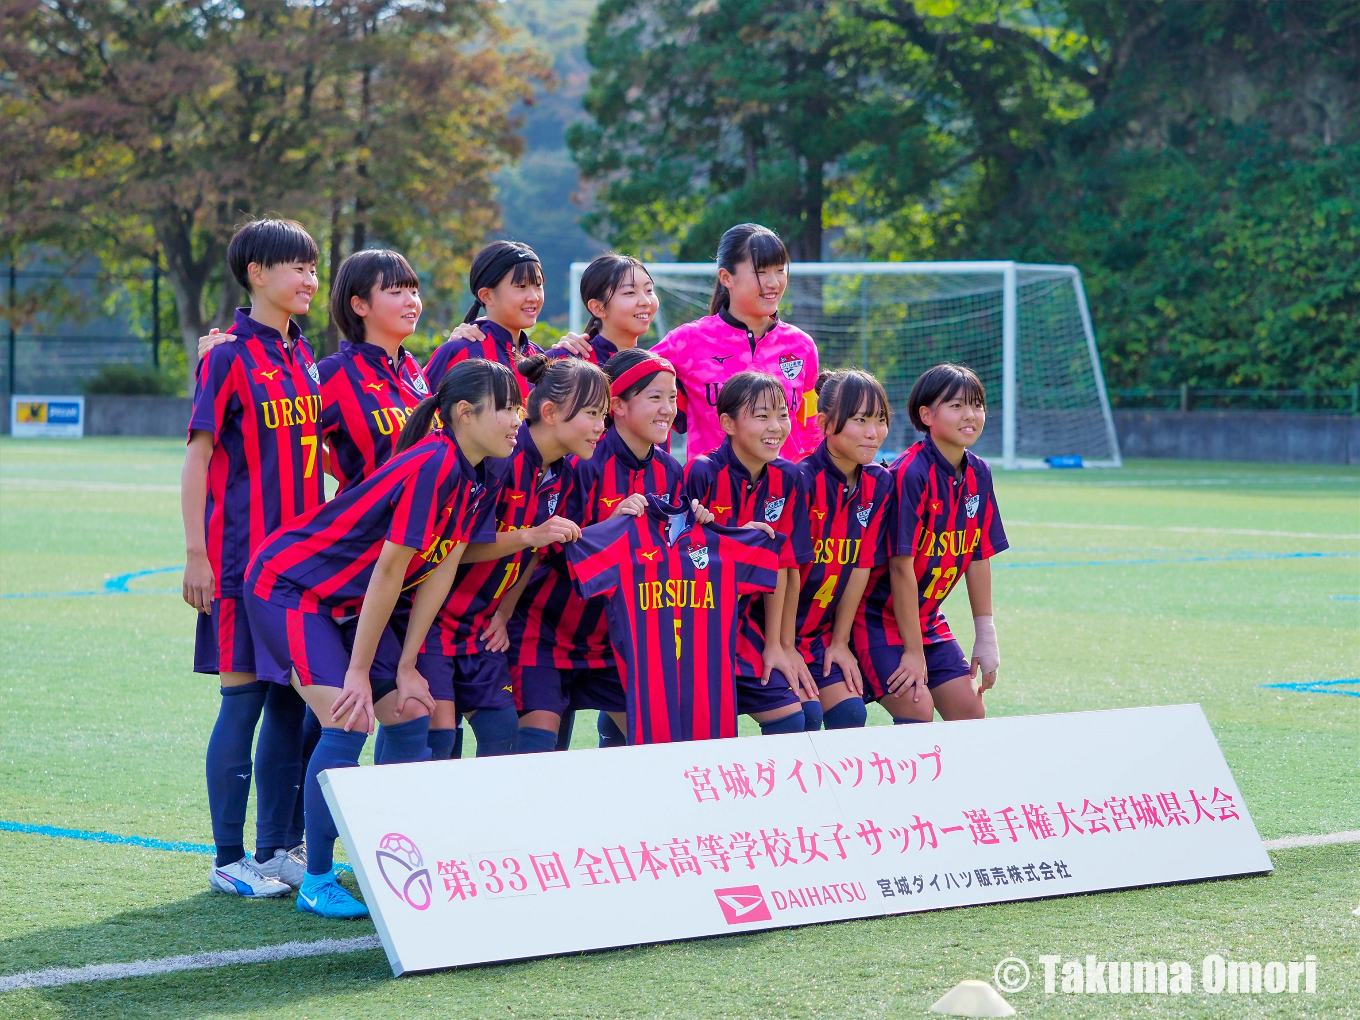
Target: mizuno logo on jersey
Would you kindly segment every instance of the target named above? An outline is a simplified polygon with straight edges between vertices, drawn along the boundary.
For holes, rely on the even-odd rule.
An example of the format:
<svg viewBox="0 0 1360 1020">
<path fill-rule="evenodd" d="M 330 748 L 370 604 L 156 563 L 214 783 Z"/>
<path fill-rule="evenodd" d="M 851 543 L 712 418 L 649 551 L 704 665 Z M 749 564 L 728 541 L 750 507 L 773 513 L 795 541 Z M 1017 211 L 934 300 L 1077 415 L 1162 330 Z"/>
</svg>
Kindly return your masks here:
<svg viewBox="0 0 1360 1020">
<path fill-rule="evenodd" d="M 507 492 L 507 498 L 512 502 L 519 502 L 525 500 L 525 494 L 521 492 Z"/>
<path fill-rule="evenodd" d="M 929 501 L 929 511 L 932 515 L 941 513 L 941 502 L 937 500 Z"/>
<path fill-rule="evenodd" d="M 371 382 L 365 384 L 365 388 L 371 389 L 375 392 L 380 392 L 385 388 L 385 384 L 381 382 Z"/>
<path fill-rule="evenodd" d="M 730 512 L 732 508 L 730 505 L 723 505 L 713 504 L 710 508 L 713 513 L 725 515 Z"/>
<path fill-rule="evenodd" d="M 812 508 L 811 513 L 820 521 L 824 520 L 827 514 L 827 510 Z"/>
<path fill-rule="evenodd" d="M 779 520 L 787 498 L 771 498 L 766 500 L 764 507 L 764 520 L 769 523 L 774 523 Z"/>
<path fill-rule="evenodd" d="M 709 561 L 709 551 L 706 545 L 705 546 L 693 547 L 688 550 L 688 554 L 696 569 L 702 570 L 707 568 Z"/>
<path fill-rule="evenodd" d="M 779 367 L 781 372 L 787 380 L 792 381 L 796 380 L 802 371 L 804 364 L 803 359 L 795 357 L 791 355 L 782 355 L 780 359 Z"/>
<path fill-rule="evenodd" d="M 966 514 L 969 519 L 975 518 L 979 508 L 980 502 L 980 495 L 975 494 L 967 497 L 965 501 Z"/>
<path fill-rule="evenodd" d="M 713 582 L 673 579 L 664 581 L 638 582 L 638 606 L 642 611 L 676 608 L 715 609 Z"/>
<path fill-rule="evenodd" d="M 654 563 L 659 555 L 658 550 L 642 550 L 638 553 L 649 563 Z"/>
<path fill-rule="evenodd" d="M 734 355 L 718 356 L 715 355 L 711 358 L 715 361 L 721 366 L 725 361 L 730 359 Z"/>
<path fill-rule="evenodd" d="M 600 497 L 600 502 L 604 504 L 606 508 L 612 510 L 617 503 L 621 502 L 624 497 L 623 496 L 613 497 L 604 497 Z"/>
<path fill-rule="evenodd" d="M 256 382 L 273 382 L 279 377 L 281 370 L 276 367 L 269 369 L 254 369 L 252 373 Z"/>
<path fill-rule="evenodd" d="M 857 507 L 854 515 L 862 527 L 867 527 L 874 505 L 872 502 L 867 504 L 863 504 Z"/>
</svg>

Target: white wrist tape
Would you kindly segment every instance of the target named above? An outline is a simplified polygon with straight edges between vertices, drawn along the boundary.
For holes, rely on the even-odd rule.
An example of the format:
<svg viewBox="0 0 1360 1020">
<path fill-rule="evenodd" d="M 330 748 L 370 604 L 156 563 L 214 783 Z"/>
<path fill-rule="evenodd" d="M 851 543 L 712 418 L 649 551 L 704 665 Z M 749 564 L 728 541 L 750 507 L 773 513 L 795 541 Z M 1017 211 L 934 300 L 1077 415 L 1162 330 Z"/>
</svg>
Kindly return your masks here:
<svg viewBox="0 0 1360 1020">
<path fill-rule="evenodd" d="M 975 632 L 975 640 L 971 657 L 979 660 L 981 673 L 986 674 L 997 670 L 1000 664 L 999 651 L 993 616 L 978 616 L 974 618 Z"/>
</svg>

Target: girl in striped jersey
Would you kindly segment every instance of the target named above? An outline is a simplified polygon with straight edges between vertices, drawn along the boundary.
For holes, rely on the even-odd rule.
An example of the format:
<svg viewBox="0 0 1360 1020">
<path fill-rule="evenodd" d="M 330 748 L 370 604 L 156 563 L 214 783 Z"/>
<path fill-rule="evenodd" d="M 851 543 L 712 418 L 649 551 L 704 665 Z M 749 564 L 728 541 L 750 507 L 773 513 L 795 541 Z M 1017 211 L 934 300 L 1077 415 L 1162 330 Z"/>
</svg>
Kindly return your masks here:
<svg viewBox="0 0 1360 1020">
<path fill-rule="evenodd" d="M 566 709 L 597 709 L 608 714 L 613 729 L 602 733 L 601 747 L 621 743 L 626 724 L 626 700 L 605 618 L 603 600 L 584 601 L 573 593 L 565 557 L 561 552 L 550 552 L 529 582 L 508 628 L 522 712 L 534 712 L 535 729 L 555 735 Z M 659 444 L 666 442 L 676 411 L 675 374 L 669 363 L 645 350 L 635 349 L 616 354 L 604 369 L 610 380 L 612 423 L 589 460 L 578 462 L 565 516 L 584 527 L 620 513 L 638 515 L 646 512 L 645 494 L 656 494 L 676 503 L 682 489 L 682 468 Z M 696 502 L 695 511 L 700 523 L 709 523 L 713 516 Z"/>
<path fill-rule="evenodd" d="M 648 330 L 659 308 L 652 278 L 641 261 L 631 256 L 608 253 L 594 259 L 583 272 L 580 282 L 580 297 L 590 315 L 584 334 L 566 333 L 550 351 L 551 356 L 575 354 L 601 366 L 621 350 L 633 349 Z"/>
<path fill-rule="evenodd" d="M 891 476 L 873 461 L 887 435 L 891 409 L 885 392 L 876 378 L 858 369 L 824 373 L 817 379 L 818 423 L 824 438 L 820 445 L 798 465 L 807 499 L 813 549 L 812 562 L 801 566 L 798 593 L 786 601 L 781 639 L 810 668 L 828 729 L 864 726 L 867 717 L 861 668 L 850 648 L 852 626 L 878 554 L 881 527 L 892 492 Z"/>
<path fill-rule="evenodd" d="M 523 751 L 552 750 L 558 738 L 556 716 L 530 710 L 517 720 L 515 696 L 506 652 L 510 649 L 507 623 L 546 546 L 579 539 L 580 526 L 563 516 L 578 457 L 589 461 L 605 430 L 609 403 L 609 381 L 599 367 L 576 358 L 550 359 L 544 354 L 521 362 L 520 373 L 533 386 L 527 404 L 527 419 L 520 427 L 515 450 L 509 461 L 497 462 L 482 510 L 496 520 L 495 542 L 468 545 L 450 594 L 416 664 L 420 674 L 428 679 L 438 706 L 443 698 L 469 716 L 478 744 L 478 755 L 510 752 L 518 741 Z"/>
<path fill-rule="evenodd" d="M 970 451 L 985 425 L 985 391 L 975 372 L 963 366 L 942 363 L 922 374 L 908 397 L 912 424 L 926 437 L 906 450 L 893 464 L 894 498 L 884 529 L 884 547 L 854 626 L 853 646 L 865 673 L 865 687 L 900 722 L 930 722 L 936 709 L 944 720 L 984 717 L 983 693 L 995 684 L 999 656 L 992 614 L 990 557 L 1008 548 L 987 463 Z M 966 659 L 940 608 L 957 581 L 966 578 L 976 637 L 971 660 Z"/>
<path fill-rule="evenodd" d="M 785 648 L 780 636 L 786 598 L 791 588 L 796 600 L 798 567 L 814 558 L 798 467 L 778 455 L 792 429 L 783 386 L 774 376 L 755 372 L 741 372 L 724 382 L 716 407 L 726 439 L 714 452 L 691 460 L 685 472 L 686 494 L 709 508 L 717 525 L 750 525 L 785 537 L 779 552 L 779 578 L 775 590 L 757 600 L 750 596 L 743 599 L 736 646 L 736 712 L 752 716 L 765 735 L 821 728 L 822 713 L 815 686 L 801 657 Z"/>
<path fill-rule="evenodd" d="M 448 340 L 435 351 L 425 369 L 427 382 L 434 388 L 451 366 L 469 358 L 484 358 L 497 361 L 515 373 L 523 398 L 528 392 L 528 383 L 517 372 L 518 361 L 543 351 L 528 339 L 527 332 L 535 326 L 544 301 L 544 279 L 538 256 L 527 244 L 501 240 L 487 245 L 474 258 L 469 275 L 469 289 L 475 298 L 462 324 L 453 330 Z"/>
<path fill-rule="evenodd" d="M 415 761 L 427 758 L 428 713 L 435 708 L 426 682 L 415 666 L 417 655 L 450 587 L 483 492 L 476 469 L 486 458 L 510 455 L 519 426 L 520 395 L 514 376 L 503 366 L 481 359 L 454 368 L 441 382 L 436 395 L 422 402 L 407 420 L 395 455 L 370 477 L 270 535 L 258 549 L 247 572 L 247 611 L 260 636 L 264 658 L 294 667 L 293 684 L 325 727 L 308 766 L 304 787 L 307 837 L 307 874 L 298 893 L 298 909 L 330 917 L 362 917 L 368 910 L 338 885 L 331 867 L 336 829 L 316 779 L 323 769 L 355 766 L 375 717 L 388 727 L 387 760 Z M 415 588 L 394 682 L 374 681 L 370 667 L 402 590 Z M 444 427 L 431 431 L 436 412 Z"/>
</svg>

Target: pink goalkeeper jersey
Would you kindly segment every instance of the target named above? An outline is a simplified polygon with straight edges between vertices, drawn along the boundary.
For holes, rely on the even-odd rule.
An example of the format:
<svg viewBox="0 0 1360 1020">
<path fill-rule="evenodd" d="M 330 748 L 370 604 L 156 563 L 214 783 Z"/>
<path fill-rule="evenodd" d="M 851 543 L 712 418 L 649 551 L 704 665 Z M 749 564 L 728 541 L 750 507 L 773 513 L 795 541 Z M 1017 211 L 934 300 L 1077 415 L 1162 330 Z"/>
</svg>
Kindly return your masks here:
<svg viewBox="0 0 1360 1020">
<path fill-rule="evenodd" d="M 652 350 L 675 365 L 687 423 L 687 461 L 720 448 L 726 436 L 719 423 L 716 406 L 722 384 L 738 372 L 753 371 L 771 374 L 783 382 L 793 428 L 780 453 L 785 459 L 796 462 L 814 451 L 823 439 L 816 425 L 817 409 L 815 383 L 820 370 L 816 342 L 803 331 L 780 320 L 758 341 L 746 326 L 725 311 L 687 323 L 669 332 Z"/>
</svg>

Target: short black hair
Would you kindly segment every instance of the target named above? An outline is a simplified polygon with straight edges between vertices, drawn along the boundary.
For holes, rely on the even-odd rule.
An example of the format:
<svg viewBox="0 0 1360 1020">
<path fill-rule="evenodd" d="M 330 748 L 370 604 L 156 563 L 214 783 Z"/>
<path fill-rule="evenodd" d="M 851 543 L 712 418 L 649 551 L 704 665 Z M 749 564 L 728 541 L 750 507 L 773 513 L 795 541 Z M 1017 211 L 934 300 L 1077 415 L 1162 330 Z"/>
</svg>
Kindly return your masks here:
<svg viewBox="0 0 1360 1020">
<path fill-rule="evenodd" d="M 631 369 L 639 365 L 654 361 L 660 366 L 661 358 L 649 350 L 635 347 L 622 350 L 610 358 L 604 368 L 612 384 Z M 660 367 L 640 378 L 617 396 L 626 401 L 645 391 L 653 379 L 665 369 Z"/>
<path fill-rule="evenodd" d="M 976 373 L 966 366 L 950 363 L 943 363 L 930 368 L 920 376 L 912 388 L 908 400 L 908 413 L 914 427 L 921 433 L 928 433 L 929 429 L 920 419 L 920 410 L 922 406 L 932 407 L 940 401 L 949 401 L 962 394 L 963 398 L 975 407 L 986 408 L 985 388 Z"/>
<path fill-rule="evenodd" d="M 249 291 L 248 265 L 255 263 L 266 269 L 278 265 L 296 262 L 319 263 L 319 250 L 315 241 L 301 224 L 293 220 L 265 218 L 251 221 L 238 229 L 229 242 L 227 256 L 230 271 L 243 288 Z"/>
<path fill-rule="evenodd" d="M 863 370 L 851 368 L 833 371 L 822 371 L 815 385 L 819 412 L 827 417 L 827 434 L 839 434 L 849 419 L 862 412 L 872 416 L 882 415 L 886 423 L 891 424 L 891 405 L 885 390 L 877 378 Z"/>
<path fill-rule="evenodd" d="M 330 313 L 344 337 L 352 343 L 364 342 L 366 335 L 364 319 L 353 310 L 351 298 L 357 297 L 368 303 L 375 289 L 419 289 L 419 279 L 407 260 L 400 253 L 389 250 L 364 250 L 351 255 L 339 266 L 330 296 Z"/>
<path fill-rule="evenodd" d="M 736 373 L 722 384 L 716 405 L 716 411 L 719 416 L 726 415 L 736 420 L 743 409 L 753 413 L 762 398 L 769 398 L 772 411 L 778 402 L 787 405 L 787 397 L 783 384 L 772 375 L 751 371 Z"/>
</svg>

